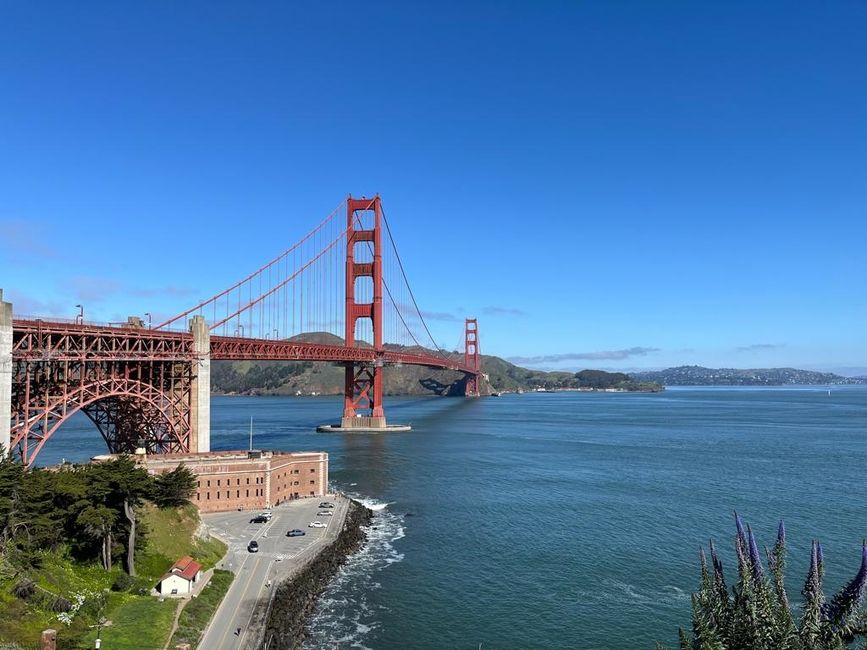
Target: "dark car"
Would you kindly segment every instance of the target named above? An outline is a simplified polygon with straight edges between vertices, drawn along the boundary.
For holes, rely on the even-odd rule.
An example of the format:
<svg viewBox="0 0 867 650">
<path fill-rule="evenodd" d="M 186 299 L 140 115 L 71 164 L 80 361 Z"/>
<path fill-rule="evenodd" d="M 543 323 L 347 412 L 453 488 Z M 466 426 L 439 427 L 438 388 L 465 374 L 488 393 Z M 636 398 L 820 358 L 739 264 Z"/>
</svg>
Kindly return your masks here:
<svg viewBox="0 0 867 650">
<path fill-rule="evenodd" d="M 298 529 L 294 529 L 287 532 L 286 536 L 291 537 L 303 536 L 306 534 L 305 531 Z"/>
<path fill-rule="evenodd" d="M 319 504 L 319 508 L 334 508 L 333 504 L 329 502 L 323 502 Z"/>
<path fill-rule="evenodd" d="M 249 553 L 254 553 L 258 552 L 259 548 L 258 542 L 254 540 L 249 542 L 247 549 Z"/>
<path fill-rule="evenodd" d="M 266 523 L 268 522 L 268 518 L 262 515 L 257 515 L 257 516 L 251 519 L 249 523 Z"/>
</svg>

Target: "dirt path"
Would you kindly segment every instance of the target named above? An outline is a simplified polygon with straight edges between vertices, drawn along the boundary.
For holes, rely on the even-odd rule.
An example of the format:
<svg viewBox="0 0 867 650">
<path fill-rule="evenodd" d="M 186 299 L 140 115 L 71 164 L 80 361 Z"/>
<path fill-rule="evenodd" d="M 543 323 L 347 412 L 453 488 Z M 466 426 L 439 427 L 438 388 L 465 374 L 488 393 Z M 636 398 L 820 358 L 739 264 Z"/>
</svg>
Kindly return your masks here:
<svg viewBox="0 0 867 650">
<path fill-rule="evenodd" d="M 168 650 L 173 636 L 177 629 L 180 615 L 186 604 L 192 600 L 192 597 L 180 599 L 178 602 L 172 626 L 162 650 Z M 208 583 L 213 574 L 214 569 L 210 569 L 204 573 L 200 582 L 196 587 L 195 592 L 196 593 L 200 592 Z"/>
</svg>

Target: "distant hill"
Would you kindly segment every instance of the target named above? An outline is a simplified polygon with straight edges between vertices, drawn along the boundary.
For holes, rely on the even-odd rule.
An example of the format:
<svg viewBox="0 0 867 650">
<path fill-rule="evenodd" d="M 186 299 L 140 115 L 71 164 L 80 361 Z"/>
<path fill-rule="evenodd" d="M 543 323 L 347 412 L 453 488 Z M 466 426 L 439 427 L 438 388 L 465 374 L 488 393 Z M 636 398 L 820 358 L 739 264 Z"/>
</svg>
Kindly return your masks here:
<svg viewBox="0 0 867 650">
<path fill-rule="evenodd" d="M 789 368 L 749 369 L 736 369 L 730 368 L 714 369 L 697 366 L 680 366 L 657 371 L 632 372 L 633 378 L 640 381 L 656 382 L 668 386 L 701 385 L 746 385 L 755 386 L 857 384 L 867 383 L 863 378 L 849 378 L 834 374 Z"/>
<path fill-rule="evenodd" d="M 211 386 L 215 393 L 232 394 L 309 395 L 314 392 L 318 394 L 339 394 L 343 393 L 344 369 L 340 364 L 275 361 L 262 362 L 242 361 L 214 361 L 211 370 Z M 489 380 L 482 385 L 480 392 L 485 395 L 495 391 L 509 391 L 543 389 L 579 389 L 659 390 L 659 386 L 643 385 L 624 374 L 599 371 L 565 372 L 547 372 L 531 370 L 516 366 L 499 357 L 482 355 L 482 368 Z M 408 365 L 390 366 L 385 374 L 384 391 L 385 395 L 464 395 L 465 377 L 459 372 Z M 313 333 L 296 336 L 292 340 L 339 345 L 344 339 L 329 333 Z M 388 349 L 432 352 L 423 348 L 386 345 Z M 359 341 L 355 344 L 361 347 L 370 347 L 368 343 Z M 463 359 L 462 353 L 452 352 L 453 357 Z"/>
</svg>

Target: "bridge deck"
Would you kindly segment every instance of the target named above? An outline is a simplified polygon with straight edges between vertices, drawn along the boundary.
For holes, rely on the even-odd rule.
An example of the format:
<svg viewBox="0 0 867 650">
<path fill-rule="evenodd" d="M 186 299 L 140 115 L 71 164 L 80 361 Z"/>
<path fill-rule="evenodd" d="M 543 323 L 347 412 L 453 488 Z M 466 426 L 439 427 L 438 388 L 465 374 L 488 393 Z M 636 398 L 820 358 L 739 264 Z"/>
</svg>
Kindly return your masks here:
<svg viewBox="0 0 867 650">
<path fill-rule="evenodd" d="M 36 319 L 15 319 L 13 323 L 14 338 L 12 358 L 38 360 L 76 360 L 85 357 L 89 359 L 148 360 L 192 359 L 195 355 L 192 334 L 185 332 L 156 330 L 119 325 L 84 324 Z M 380 355 L 371 347 L 351 347 L 297 341 L 269 340 L 238 337 L 212 336 L 210 340 L 211 360 L 264 360 L 339 362 L 394 365 L 403 364 L 453 370 L 469 374 L 477 372 L 454 358 L 397 349 L 386 349 Z"/>
</svg>

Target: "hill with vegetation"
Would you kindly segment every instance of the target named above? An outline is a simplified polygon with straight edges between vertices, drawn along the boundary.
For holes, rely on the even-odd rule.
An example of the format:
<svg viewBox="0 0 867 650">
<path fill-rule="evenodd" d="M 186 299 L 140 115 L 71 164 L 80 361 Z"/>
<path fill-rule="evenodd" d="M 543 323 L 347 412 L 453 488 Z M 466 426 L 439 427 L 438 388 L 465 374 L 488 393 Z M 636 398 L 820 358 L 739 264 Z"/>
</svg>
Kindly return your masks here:
<svg viewBox="0 0 867 650">
<path fill-rule="evenodd" d="M 835 374 L 790 368 L 744 369 L 725 368 L 715 369 L 698 366 L 680 366 L 657 371 L 647 371 L 632 373 L 633 377 L 640 381 L 648 381 L 670 386 L 724 385 L 743 386 L 820 385 L 860 384 L 867 383 L 864 379 L 843 377 Z"/>
<path fill-rule="evenodd" d="M 198 510 L 187 501 L 196 479 L 184 468 L 155 479 L 128 457 L 89 465 L 28 469 L 2 454 L 0 465 L 0 642 L 34 648 L 43 629 L 54 628 L 58 633 L 58 650 L 94 647 L 98 633 L 105 648 L 162 648 L 167 640 L 180 601 L 153 597 L 150 590 L 178 558 L 190 554 L 208 570 L 225 554 L 225 545 L 218 540 L 201 537 Z M 231 574 L 217 570 L 190 614 L 208 603 L 213 611 L 231 581 Z M 189 630 L 185 608 L 178 631 Z M 197 641 L 196 631 L 189 631 L 190 641 Z"/>
<path fill-rule="evenodd" d="M 278 361 L 268 362 L 236 361 L 214 361 L 211 370 L 211 386 L 215 393 L 230 394 L 283 395 L 342 394 L 344 385 L 344 368 L 338 364 Z M 497 391 L 579 389 L 656 390 L 660 387 L 644 380 L 637 381 L 625 374 L 586 370 L 580 373 L 568 372 L 548 372 L 521 368 L 499 357 L 482 355 L 482 369 L 487 378 L 481 388 L 482 395 Z M 462 372 L 406 365 L 402 366 L 390 366 L 385 374 L 384 391 L 385 395 L 464 395 L 465 378 Z M 342 338 L 326 333 L 299 335 L 292 340 L 337 345 L 342 345 Z M 426 348 L 386 345 L 388 349 L 420 353 L 439 354 Z M 463 360 L 463 354 L 456 351 L 446 354 L 457 360 Z M 368 343 L 361 341 L 355 343 L 360 347 L 370 347 Z"/>
</svg>

